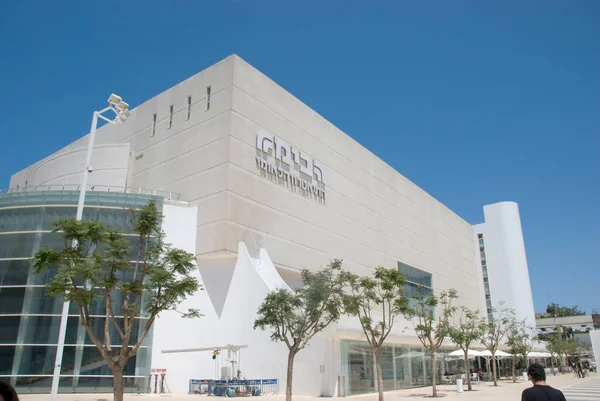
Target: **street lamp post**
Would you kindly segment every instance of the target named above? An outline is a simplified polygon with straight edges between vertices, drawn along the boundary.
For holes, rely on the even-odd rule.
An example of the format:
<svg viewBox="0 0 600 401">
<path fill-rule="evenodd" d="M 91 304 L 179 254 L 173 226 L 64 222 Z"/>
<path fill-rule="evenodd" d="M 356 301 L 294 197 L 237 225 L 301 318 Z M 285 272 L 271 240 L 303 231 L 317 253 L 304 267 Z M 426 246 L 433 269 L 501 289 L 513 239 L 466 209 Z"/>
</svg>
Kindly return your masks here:
<svg viewBox="0 0 600 401">
<path fill-rule="evenodd" d="M 99 111 L 94 111 L 91 126 L 88 142 L 85 164 L 83 172 L 82 184 L 79 190 L 79 196 L 76 214 L 76 220 L 82 220 L 86 192 L 89 173 L 92 172 L 91 160 L 98 120 L 98 118 L 102 119 L 112 124 L 117 124 L 125 122 L 130 115 L 128 104 L 115 94 L 111 94 L 108 100 L 109 106 Z M 58 342 L 52 381 L 51 396 L 51 401 L 55 401 L 59 385 L 61 367 L 63 356 L 70 303 L 69 301 L 64 301 L 62 310 L 58 338 Z M 101 115 L 109 111 L 115 112 L 116 116 L 113 120 Z M 72 248 L 77 247 L 77 242 L 73 241 Z"/>
</svg>

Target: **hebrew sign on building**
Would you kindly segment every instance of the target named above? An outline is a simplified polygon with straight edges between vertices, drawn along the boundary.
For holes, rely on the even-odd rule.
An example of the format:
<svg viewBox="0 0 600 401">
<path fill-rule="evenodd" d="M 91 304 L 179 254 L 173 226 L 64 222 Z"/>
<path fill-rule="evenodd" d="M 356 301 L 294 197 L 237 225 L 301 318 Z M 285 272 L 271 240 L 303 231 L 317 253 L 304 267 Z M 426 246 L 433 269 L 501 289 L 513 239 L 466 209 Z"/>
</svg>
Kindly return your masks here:
<svg viewBox="0 0 600 401">
<path fill-rule="evenodd" d="M 267 174 L 269 178 L 276 179 L 280 184 L 285 186 L 296 192 L 298 191 L 306 196 L 313 196 L 321 200 L 325 200 L 325 190 L 323 178 L 323 171 L 315 162 L 313 158 L 278 137 L 263 129 L 258 132 L 256 138 L 256 144 L 257 154 L 256 158 L 257 168 Z"/>
</svg>

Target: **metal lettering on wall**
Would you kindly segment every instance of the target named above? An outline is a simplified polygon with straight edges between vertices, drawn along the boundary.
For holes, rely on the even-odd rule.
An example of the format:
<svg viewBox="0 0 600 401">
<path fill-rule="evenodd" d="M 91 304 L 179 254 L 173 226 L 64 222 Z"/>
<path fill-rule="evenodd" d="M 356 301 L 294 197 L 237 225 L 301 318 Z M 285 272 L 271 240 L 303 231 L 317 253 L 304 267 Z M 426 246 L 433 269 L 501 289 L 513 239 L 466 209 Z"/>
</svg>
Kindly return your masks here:
<svg viewBox="0 0 600 401">
<path fill-rule="evenodd" d="M 257 154 L 256 158 L 257 168 L 270 176 L 270 178 L 275 178 L 283 185 L 287 186 L 293 190 L 300 190 L 303 195 L 308 196 L 312 196 L 320 200 L 325 200 L 325 193 L 322 170 L 315 162 L 313 158 L 265 130 L 261 130 L 257 133 L 256 142 Z"/>
</svg>

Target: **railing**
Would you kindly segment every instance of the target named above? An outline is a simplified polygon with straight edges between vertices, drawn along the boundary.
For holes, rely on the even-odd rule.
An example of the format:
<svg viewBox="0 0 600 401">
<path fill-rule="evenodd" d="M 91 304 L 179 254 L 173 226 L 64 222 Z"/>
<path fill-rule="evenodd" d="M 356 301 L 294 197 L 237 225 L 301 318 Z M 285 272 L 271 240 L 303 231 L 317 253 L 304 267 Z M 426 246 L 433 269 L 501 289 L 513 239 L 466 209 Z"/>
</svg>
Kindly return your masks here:
<svg viewBox="0 0 600 401">
<path fill-rule="evenodd" d="M 162 196 L 165 200 L 174 201 L 178 201 L 181 194 L 168 191 L 153 190 L 147 189 L 120 186 L 98 185 L 88 185 L 86 191 L 99 192 L 104 192 L 121 193 L 158 196 Z M 65 191 L 79 191 L 82 185 L 72 184 L 52 184 L 50 185 L 42 185 L 21 187 L 19 186 L 3 190 L 0 190 L 0 194 L 24 193 L 29 192 Z"/>
<path fill-rule="evenodd" d="M 279 393 L 279 383 L 278 379 L 266 379 L 248 380 L 244 379 L 222 380 L 214 380 L 190 379 L 188 394 L 207 394 L 217 396 L 221 396 L 229 398 L 239 396 L 257 396 L 271 394 L 275 395 Z M 153 392 L 157 393 L 158 389 L 155 387 Z"/>
</svg>

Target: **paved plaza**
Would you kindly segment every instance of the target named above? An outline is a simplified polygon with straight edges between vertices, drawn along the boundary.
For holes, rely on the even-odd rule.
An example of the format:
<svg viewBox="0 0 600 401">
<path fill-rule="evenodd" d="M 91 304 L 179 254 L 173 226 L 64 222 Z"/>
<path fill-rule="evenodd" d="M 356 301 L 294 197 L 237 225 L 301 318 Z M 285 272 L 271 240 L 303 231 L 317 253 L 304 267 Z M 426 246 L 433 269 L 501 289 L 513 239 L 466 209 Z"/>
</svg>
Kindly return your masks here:
<svg viewBox="0 0 600 401">
<path fill-rule="evenodd" d="M 504 401 L 513 400 L 520 401 L 521 392 L 526 388 L 532 386 L 530 382 L 519 381 L 515 384 L 510 381 L 502 380 L 497 388 L 489 383 L 474 383 L 472 392 L 457 393 L 455 386 L 443 385 L 437 387 L 441 398 L 448 401 L 456 400 L 491 401 Z M 585 401 L 600 400 L 600 376 L 596 374 L 591 374 L 590 378 L 580 379 L 571 374 L 563 374 L 565 375 L 549 376 L 547 381 L 551 386 L 561 389 L 565 394 L 567 401 Z M 125 394 L 125 401 L 157 401 L 161 399 L 165 401 L 190 401 L 208 396 L 181 394 Z M 422 400 L 431 395 L 431 387 L 385 392 L 386 401 L 405 400 Z M 112 394 L 58 394 L 57 401 L 112 401 Z M 48 401 L 50 397 L 46 394 L 20 394 L 21 401 Z M 360 401 L 377 401 L 377 394 L 369 394 L 345 398 Z M 286 398 L 282 393 L 278 395 L 267 395 L 257 398 L 267 401 L 281 401 Z M 305 401 L 314 400 L 318 397 L 294 396 L 294 401 Z"/>
<path fill-rule="evenodd" d="M 566 387 L 562 389 L 567 401 L 596 401 L 600 400 L 600 379 L 596 374 L 596 378 L 579 383 Z"/>
</svg>

